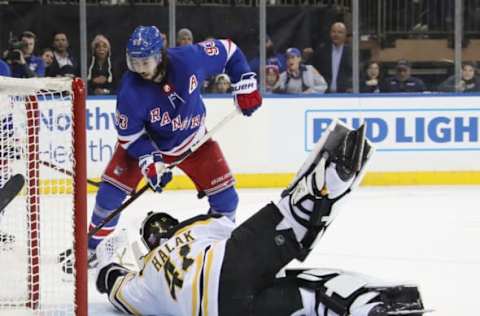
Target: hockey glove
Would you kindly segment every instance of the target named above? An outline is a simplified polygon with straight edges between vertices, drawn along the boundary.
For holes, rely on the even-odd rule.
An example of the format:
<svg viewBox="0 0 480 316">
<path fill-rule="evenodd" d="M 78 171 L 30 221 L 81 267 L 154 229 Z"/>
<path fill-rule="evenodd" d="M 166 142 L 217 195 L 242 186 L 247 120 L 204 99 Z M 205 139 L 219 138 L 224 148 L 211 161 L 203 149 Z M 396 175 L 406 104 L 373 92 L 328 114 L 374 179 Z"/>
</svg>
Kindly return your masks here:
<svg viewBox="0 0 480 316">
<path fill-rule="evenodd" d="M 148 182 L 150 186 L 153 190 L 157 192 L 161 192 L 168 182 L 170 182 L 172 178 L 172 174 L 171 170 L 167 168 L 163 162 L 161 154 L 158 152 L 153 152 L 152 154 L 144 155 L 139 158 L 139 166 L 142 173 Z"/>
<path fill-rule="evenodd" d="M 233 94 L 236 106 L 238 106 L 244 115 L 249 116 L 262 105 L 262 98 L 258 90 L 257 86 L 257 82 L 255 73 L 251 72 L 242 75 L 240 80 L 232 85 L 233 89 Z"/>
<path fill-rule="evenodd" d="M 130 271 L 125 266 L 130 264 L 125 262 L 127 250 L 129 245 L 127 232 L 124 228 L 121 231 L 107 237 L 97 247 L 95 252 L 98 262 L 95 279 L 97 288 L 100 293 L 109 293 L 117 278 L 126 274 Z"/>
</svg>

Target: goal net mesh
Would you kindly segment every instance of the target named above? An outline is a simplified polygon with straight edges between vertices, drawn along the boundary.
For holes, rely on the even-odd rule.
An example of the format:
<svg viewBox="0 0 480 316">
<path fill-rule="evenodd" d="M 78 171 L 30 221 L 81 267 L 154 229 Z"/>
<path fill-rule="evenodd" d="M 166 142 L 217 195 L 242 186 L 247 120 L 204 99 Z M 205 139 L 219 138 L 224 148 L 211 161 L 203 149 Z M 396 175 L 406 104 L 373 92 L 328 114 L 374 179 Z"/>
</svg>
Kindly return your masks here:
<svg viewBox="0 0 480 316">
<path fill-rule="evenodd" d="M 0 274 L 0 315 L 67 315 L 75 313 L 75 266 L 66 266 L 58 261 L 58 254 L 75 246 L 75 182 L 76 162 L 74 154 L 74 98 L 71 79 L 10 79 L 0 78 L 0 190 L 14 174 L 21 174 L 25 179 L 25 185 L 21 191 L 0 213 L 0 266 L 2 270 Z M 75 254 L 70 257 L 75 262 Z M 68 269 L 74 273 L 64 273 Z"/>
</svg>

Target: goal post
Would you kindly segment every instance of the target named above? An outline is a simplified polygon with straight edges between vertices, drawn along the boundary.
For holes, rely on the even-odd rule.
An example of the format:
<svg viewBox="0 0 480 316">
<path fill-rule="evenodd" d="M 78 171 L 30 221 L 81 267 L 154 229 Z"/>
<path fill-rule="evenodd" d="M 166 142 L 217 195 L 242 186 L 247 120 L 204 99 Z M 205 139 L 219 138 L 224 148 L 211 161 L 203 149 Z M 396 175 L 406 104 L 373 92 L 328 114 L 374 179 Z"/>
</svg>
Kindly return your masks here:
<svg viewBox="0 0 480 316">
<path fill-rule="evenodd" d="M 22 174 L 25 179 L 25 188 L 0 212 L 0 265 L 3 271 L 0 275 L 0 314 L 6 312 L 10 315 L 87 315 L 87 227 L 86 196 L 87 192 L 86 171 L 86 137 L 85 88 L 83 80 L 66 78 L 43 78 L 21 79 L 0 77 L 0 190 L 13 174 Z M 62 264 L 57 261 L 57 254 L 68 248 L 74 249 L 73 274 L 64 274 Z M 42 160 L 72 172 L 74 177 L 44 165 Z"/>
</svg>

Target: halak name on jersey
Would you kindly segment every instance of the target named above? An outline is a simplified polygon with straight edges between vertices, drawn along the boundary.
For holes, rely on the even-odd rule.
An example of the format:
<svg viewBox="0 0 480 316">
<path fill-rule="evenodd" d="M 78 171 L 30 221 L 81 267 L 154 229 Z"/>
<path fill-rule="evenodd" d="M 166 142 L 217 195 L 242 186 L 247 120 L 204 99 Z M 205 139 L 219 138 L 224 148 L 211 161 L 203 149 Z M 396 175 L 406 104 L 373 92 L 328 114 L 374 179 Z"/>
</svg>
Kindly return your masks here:
<svg viewBox="0 0 480 316">
<path fill-rule="evenodd" d="M 179 316 L 206 315 L 214 316 L 218 315 L 218 289 L 222 264 L 225 252 L 225 244 L 235 226 L 227 217 L 212 217 L 203 215 L 198 217 L 176 231 L 168 241 L 151 251 L 144 259 L 144 268 L 138 273 L 132 273 L 117 279 L 110 293 L 109 298 L 114 305 L 125 312 L 135 315 L 175 315 Z"/>
</svg>

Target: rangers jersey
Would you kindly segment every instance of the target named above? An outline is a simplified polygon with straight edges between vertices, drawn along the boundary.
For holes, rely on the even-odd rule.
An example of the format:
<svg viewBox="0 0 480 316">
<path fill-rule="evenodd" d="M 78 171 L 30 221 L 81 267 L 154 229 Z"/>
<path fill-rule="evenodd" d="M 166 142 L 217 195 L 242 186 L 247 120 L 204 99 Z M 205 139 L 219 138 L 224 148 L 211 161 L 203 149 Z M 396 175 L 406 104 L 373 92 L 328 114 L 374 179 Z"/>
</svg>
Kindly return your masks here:
<svg viewBox="0 0 480 316">
<path fill-rule="evenodd" d="M 123 78 L 117 97 L 116 124 L 120 145 L 127 149 L 130 155 L 137 158 L 157 150 L 164 154 L 176 156 L 180 155 L 205 134 L 204 120 L 206 112 L 204 103 L 201 97 L 200 90 L 203 82 L 214 75 L 225 72 L 230 76 L 233 82 L 239 81 L 242 75 L 251 71 L 241 50 L 232 42 L 228 40 L 212 40 L 190 45 L 167 49 L 167 65 L 166 78 L 160 83 L 142 79 L 139 75 L 128 70 Z"/>
<path fill-rule="evenodd" d="M 234 228 L 234 223 L 225 217 L 214 217 L 202 215 L 182 223 L 169 240 L 153 250 L 146 256 L 144 268 L 138 273 L 130 273 L 117 279 L 109 295 L 110 302 L 122 311 L 135 315 L 164 315 L 187 316 L 202 315 L 214 316 L 218 315 L 218 292 L 221 269 L 225 251 L 225 244 Z"/>
</svg>

